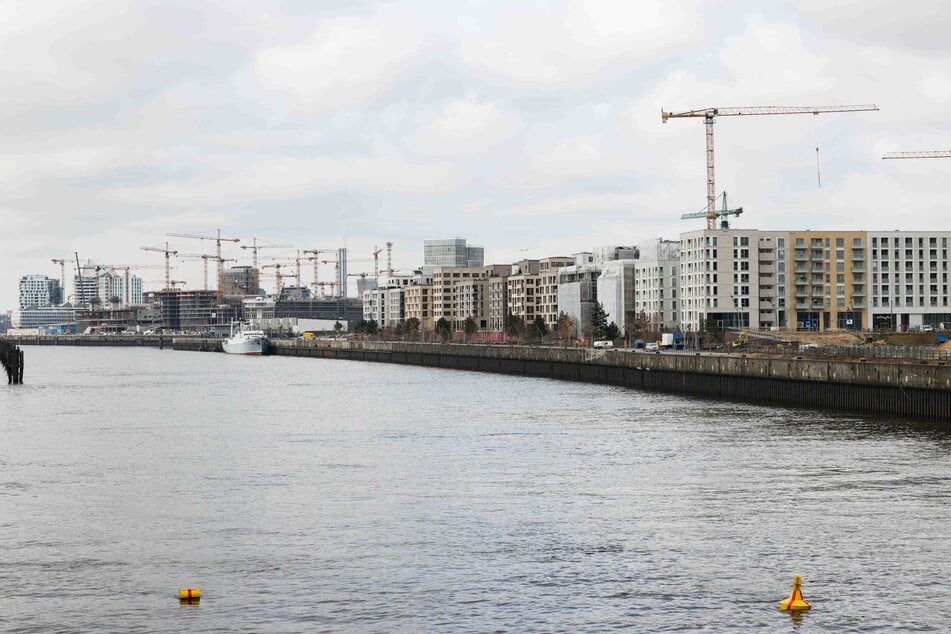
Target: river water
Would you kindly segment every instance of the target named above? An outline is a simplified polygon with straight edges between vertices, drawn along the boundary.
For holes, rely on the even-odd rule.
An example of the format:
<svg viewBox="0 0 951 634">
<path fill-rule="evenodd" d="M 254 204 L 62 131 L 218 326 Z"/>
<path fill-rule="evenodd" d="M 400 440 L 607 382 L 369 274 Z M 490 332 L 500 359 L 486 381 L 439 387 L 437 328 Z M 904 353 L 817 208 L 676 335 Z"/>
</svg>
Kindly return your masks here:
<svg viewBox="0 0 951 634">
<path fill-rule="evenodd" d="M 458 632 L 749 631 L 879 632 L 951 631 L 951 433 L 930 426 L 826 413 L 692 399 L 606 386 L 360 362 L 109 348 L 26 347 L 26 385 L 0 388 L 0 630 L 23 632 L 123 631 L 334 632 Z M 777 609 L 796 574 L 804 577 L 803 593 L 814 609 L 794 617 Z M 179 587 L 201 587 L 199 604 L 180 604 Z"/>
</svg>

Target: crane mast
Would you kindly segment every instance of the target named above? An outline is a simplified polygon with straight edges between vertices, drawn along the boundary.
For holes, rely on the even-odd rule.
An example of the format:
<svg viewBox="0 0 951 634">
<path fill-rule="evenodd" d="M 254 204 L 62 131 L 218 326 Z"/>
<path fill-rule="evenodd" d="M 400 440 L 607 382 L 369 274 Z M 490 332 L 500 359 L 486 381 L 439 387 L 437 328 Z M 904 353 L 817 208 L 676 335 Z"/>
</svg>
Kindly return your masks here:
<svg viewBox="0 0 951 634">
<path fill-rule="evenodd" d="M 878 107 L 872 104 L 860 105 L 814 106 L 801 107 L 795 106 L 765 106 L 708 108 L 677 113 L 662 111 L 662 122 L 666 123 L 670 118 L 703 118 L 705 126 L 706 148 L 707 196 L 707 229 L 715 228 L 717 216 L 715 205 L 714 133 L 714 121 L 717 116 L 755 116 L 766 115 L 811 114 L 816 115 L 824 113 L 871 111 L 877 111 Z"/>
<path fill-rule="evenodd" d="M 170 274 L 170 255 L 175 255 L 179 252 L 175 250 L 170 250 L 168 247 L 168 242 L 165 243 L 165 248 L 151 247 L 142 247 L 143 250 L 164 253 L 165 261 L 165 286 L 164 290 L 172 290 Z M 78 256 L 77 258 L 77 266 L 78 264 Z"/>
</svg>

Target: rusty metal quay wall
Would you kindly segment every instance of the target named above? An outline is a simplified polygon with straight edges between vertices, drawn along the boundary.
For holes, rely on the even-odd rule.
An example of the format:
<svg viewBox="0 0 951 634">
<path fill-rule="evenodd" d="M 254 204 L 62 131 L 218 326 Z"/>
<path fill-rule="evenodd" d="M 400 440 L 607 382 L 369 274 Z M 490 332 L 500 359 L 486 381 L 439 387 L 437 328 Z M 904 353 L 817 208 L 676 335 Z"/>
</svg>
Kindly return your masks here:
<svg viewBox="0 0 951 634">
<path fill-rule="evenodd" d="M 782 356 L 759 358 L 725 354 L 652 354 L 620 350 L 597 350 L 589 348 L 567 348 L 328 341 L 275 341 L 271 354 L 395 363 L 599 383 L 703 397 L 787 406 L 879 414 L 951 423 L 951 366 L 940 362 L 926 363 L 889 364 L 836 360 L 799 359 Z"/>
</svg>

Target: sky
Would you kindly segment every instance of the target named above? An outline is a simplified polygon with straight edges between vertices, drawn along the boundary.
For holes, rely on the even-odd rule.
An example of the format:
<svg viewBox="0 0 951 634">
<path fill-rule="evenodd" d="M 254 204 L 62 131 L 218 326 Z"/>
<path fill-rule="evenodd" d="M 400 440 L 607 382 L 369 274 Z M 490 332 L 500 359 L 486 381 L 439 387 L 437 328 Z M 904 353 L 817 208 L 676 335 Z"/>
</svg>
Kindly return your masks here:
<svg viewBox="0 0 951 634">
<path fill-rule="evenodd" d="M 464 1 L 410 0 L 98 1 L 0 1 L 0 288 L 0 310 L 15 309 L 21 275 L 60 276 L 54 257 L 123 265 L 163 265 L 163 254 L 141 248 L 168 246 L 182 253 L 214 253 L 214 242 L 166 235 L 179 233 L 240 238 L 223 246 L 223 256 L 249 265 L 251 239 L 294 247 L 259 251 L 259 257 L 294 257 L 295 250 L 349 248 L 351 272 L 373 272 L 372 250 L 393 242 L 393 266 L 403 270 L 423 264 L 423 239 L 460 237 L 485 248 L 486 264 L 572 254 L 604 245 L 634 244 L 705 227 L 705 220 L 680 220 L 681 214 L 703 210 L 707 199 L 703 119 L 661 120 L 661 113 L 720 107 L 876 104 L 878 112 L 716 118 L 715 129 L 716 189 L 745 210 L 733 227 L 769 230 L 950 230 L 947 189 L 951 160 L 881 160 L 886 151 L 951 150 L 951 5 L 937 1 L 856 0 L 780 2 L 645 0 Z M 202 289 L 202 260 L 173 258 L 172 278 Z M 147 290 L 161 288 L 164 271 L 140 269 Z"/>
</svg>

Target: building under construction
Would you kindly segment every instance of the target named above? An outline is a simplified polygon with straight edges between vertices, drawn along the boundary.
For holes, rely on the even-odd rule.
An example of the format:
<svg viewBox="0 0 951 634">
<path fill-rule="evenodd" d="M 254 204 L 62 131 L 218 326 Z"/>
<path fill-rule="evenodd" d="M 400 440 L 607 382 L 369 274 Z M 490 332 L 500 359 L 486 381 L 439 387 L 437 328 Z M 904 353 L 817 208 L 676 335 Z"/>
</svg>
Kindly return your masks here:
<svg viewBox="0 0 951 634">
<path fill-rule="evenodd" d="M 166 329 L 181 332 L 199 332 L 218 325 L 222 326 L 230 324 L 232 320 L 238 318 L 239 311 L 234 305 L 218 303 L 217 292 L 213 290 L 162 290 L 146 293 L 145 301 L 156 308 L 161 316 L 161 322 Z"/>
<path fill-rule="evenodd" d="M 339 321 L 347 324 L 349 331 L 363 318 L 362 299 L 342 298 L 318 299 L 305 299 L 283 298 L 277 302 L 274 308 L 274 318 L 282 318 L 317 319 Z"/>
</svg>

